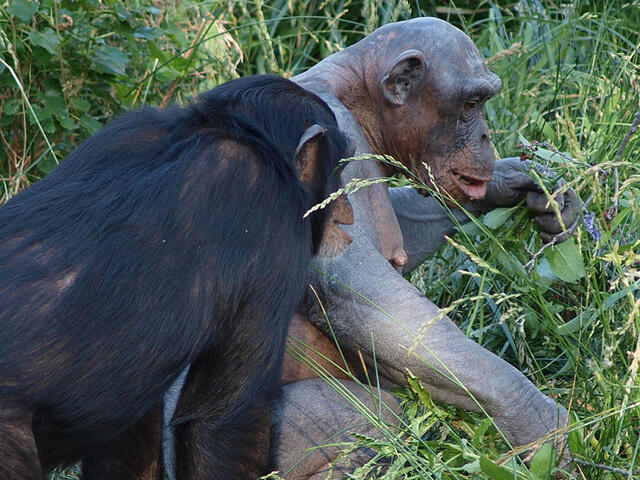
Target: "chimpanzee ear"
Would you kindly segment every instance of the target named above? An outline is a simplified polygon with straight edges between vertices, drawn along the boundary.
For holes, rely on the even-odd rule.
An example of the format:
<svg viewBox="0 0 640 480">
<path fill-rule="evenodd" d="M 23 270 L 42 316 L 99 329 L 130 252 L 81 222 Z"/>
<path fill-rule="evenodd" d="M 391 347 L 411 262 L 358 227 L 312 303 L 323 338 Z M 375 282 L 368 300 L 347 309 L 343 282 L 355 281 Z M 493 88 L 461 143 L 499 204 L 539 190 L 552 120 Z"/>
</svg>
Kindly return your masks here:
<svg viewBox="0 0 640 480">
<path fill-rule="evenodd" d="M 417 50 L 411 49 L 403 52 L 394 59 L 382 80 L 380 86 L 384 98 L 392 104 L 398 106 L 404 105 L 409 98 L 412 92 L 415 92 L 422 82 L 426 74 L 425 61 L 424 54 Z"/>
<path fill-rule="evenodd" d="M 319 143 L 326 132 L 325 128 L 317 124 L 314 124 L 307 128 L 301 137 L 295 153 L 298 178 L 307 186 L 313 179 L 314 173 L 316 170 L 316 164 L 319 160 Z"/>
</svg>

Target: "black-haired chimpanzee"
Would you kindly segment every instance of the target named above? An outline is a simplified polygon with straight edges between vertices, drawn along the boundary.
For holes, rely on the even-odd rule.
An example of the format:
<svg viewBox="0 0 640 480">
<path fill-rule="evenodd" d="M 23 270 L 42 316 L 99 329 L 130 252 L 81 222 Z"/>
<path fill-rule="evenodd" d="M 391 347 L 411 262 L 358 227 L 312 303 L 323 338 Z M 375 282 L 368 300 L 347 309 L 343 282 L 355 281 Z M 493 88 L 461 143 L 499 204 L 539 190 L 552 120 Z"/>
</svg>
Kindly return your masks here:
<svg viewBox="0 0 640 480">
<path fill-rule="evenodd" d="M 188 456 L 178 458 L 178 468 L 189 478 L 256 478 L 269 470 L 270 406 L 278 397 L 284 343 L 290 319 L 303 294 L 310 258 L 322 240 L 324 209 L 304 220 L 303 214 L 338 186 L 337 161 L 346 155 L 347 141 L 337 128 L 334 115 L 322 100 L 287 80 L 267 75 L 231 81 L 202 95 L 192 106 L 163 109 L 147 108 L 120 116 L 77 148 L 53 172 L 0 208 L 0 480 L 41 480 L 52 467 L 86 458 L 85 477 L 91 477 L 92 454 L 108 449 L 111 439 L 135 434 L 138 424 L 160 424 L 155 416 L 165 390 L 190 363 L 184 398 L 175 414 L 182 441 L 191 449 Z"/>
</svg>

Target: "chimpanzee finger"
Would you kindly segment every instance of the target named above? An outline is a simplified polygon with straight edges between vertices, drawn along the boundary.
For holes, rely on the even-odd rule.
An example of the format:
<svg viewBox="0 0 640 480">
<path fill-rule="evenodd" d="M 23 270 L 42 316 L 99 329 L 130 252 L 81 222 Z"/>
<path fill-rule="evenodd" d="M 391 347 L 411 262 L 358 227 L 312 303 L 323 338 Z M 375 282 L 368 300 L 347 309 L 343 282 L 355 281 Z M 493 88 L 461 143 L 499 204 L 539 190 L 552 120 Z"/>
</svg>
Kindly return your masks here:
<svg viewBox="0 0 640 480">
<path fill-rule="evenodd" d="M 551 242 L 555 237 L 555 244 L 560 243 L 568 239 L 571 234 L 567 232 L 555 233 L 557 234 L 551 233 L 547 233 L 541 230 L 540 235 L 541 239 L 545 244 Z"/>
<path fill-rule="evenodd" d="M 544 213 L 537 216 L 535 220 L 542 232 L 553 234 L 559 233 L 563 231 L 562 225 L 556 213 L 553 212 L 549 213 Z M 568 228 L 569 225 L 565 224 L 564 226 Z"/>
<path fill-rule="evenodd" d="M 541 193 L 531 191 L 527 195 L 527 206 L 533 213 L 553 213 L 554 209 L 552 204 L 547 196 L 544 192 L 539 192 Z M 565 202 L 564 195 L 560 194 L 552 193 L 552 197 L 558 205 L 558 208 L 561 212 L 564 207 Z"/>
<path fill-rule="evenodd" d="M 494 177 L 502 177 L 502 181 L 513 186 L 511 188 L 525 192 L 532 191 L 543 192 L 537 180 L 529 173 L 533 169 L 539 171 L 538 164 L 530 161 L 521 161 L 519 157 L 509 157 L 495 162 Z M 539 172 L 541 176 L 545 175 Z"/>
<path fill-rule="evenodd" d="M 567 228 L 574 225 L 578 220 L 580 216 L 582 208 L 582 201 L 573 188 L 570 188 L 565 191 L 563 196 L 564 200 L 564 205 L 561 211 L 562 218 L 564 223 Z"/>
<path fill-rule="evenodd" d="M 541 230 L 541 236 L 544 242 L 548 242 L 554 237 L 558 237 L 556 241 L 565 241 L 574 229 L 582 207 L 582 203 L 574 189 L 568 189 L 564 194 L 564 206 L 561 211 L 562 222 L 566 230 L 563 231 L 562 225 L 555 213 L 545 213 L 538 216 L 536 220 Z"/>
</svg>

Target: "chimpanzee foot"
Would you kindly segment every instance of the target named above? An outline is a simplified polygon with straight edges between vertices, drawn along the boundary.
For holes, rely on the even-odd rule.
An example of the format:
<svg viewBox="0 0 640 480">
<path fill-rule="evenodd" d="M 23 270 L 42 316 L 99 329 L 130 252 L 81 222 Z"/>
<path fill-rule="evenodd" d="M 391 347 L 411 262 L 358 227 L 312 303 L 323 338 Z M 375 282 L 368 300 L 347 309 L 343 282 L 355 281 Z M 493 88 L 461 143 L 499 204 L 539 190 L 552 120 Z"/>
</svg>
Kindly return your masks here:
<svg viewBox="0 0 640 480">
<path fill-rule="evenodd" d="M 361 448 L 351 451 L 349 445 L 343 445 L 353 441 L 352 432 L 374 438 L 384 438 L 383 433 L 368 420 L 344 396 L 352 396 L 369 410 L 379 420 L 388 424 L 396 424 L 399 412 L 397 401 L 389 392 L 382 390 L 378 399 L 377 390 L 373 393 L 353 382 L 340 380 L 340 388 L 344 388 L 344 395 L 320 379 L 311 379 L 284 385 L 282 408 L 274 420 L 279 431 L 276 449 L 276 464 L 281 476 L 289 480 L 300 480 L 341 479 L 371 459 L 374 453 L 369 449 Z"/>
</svg>

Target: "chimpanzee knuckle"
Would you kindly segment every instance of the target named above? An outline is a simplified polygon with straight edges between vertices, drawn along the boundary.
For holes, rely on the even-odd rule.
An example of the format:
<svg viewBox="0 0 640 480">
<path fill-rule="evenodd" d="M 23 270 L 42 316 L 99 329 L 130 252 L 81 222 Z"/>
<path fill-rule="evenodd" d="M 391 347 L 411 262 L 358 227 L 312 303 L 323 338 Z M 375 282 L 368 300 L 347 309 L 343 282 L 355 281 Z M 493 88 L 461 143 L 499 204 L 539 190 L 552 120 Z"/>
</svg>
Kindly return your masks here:
<svg viewBox="0 0 640 480">
<path fill-rule="evenodd" d="M 563 232 L 563 226 L 560 221 L 559 217 L 554 213 L 544 213 L 536 216 L 536 222 L 542 231 L 549 233 L 555 234 Z M 571 225 L 565 225 L 565 228 L 567 228 Z"/>
<path fill-rule="evenodd" d="M 562 215 L 563 222 L 568 229 L 572 229 L 576 224 L 579 218 L 581 209 L 579 208 L 574 208 L 574 205 L 567 204 L 562 211 Z"/>
<path fill-rule="evenodd" d="M 566 215 L 572 225 L 576 221 L 580 214 L 583 205 L 582 201 L 576 192 L 573 188 L 569 188 L 564 195 L 564 199 L 565 203 L 563 210 L 563 217 Z"/>
<path fill-rule="evenodd" d="M 521 161 L 519 157 L 505 157 L 500 159 L 496 162 L 496 166 L 499 162 L 500 165 L 505 166 L 510 166 L 511 168 L 515 168 L 519 169 L 526 168 L 526 160 L 525 162 Z"/>
<path fill-rule="evenodd" d="M 527 206 L 533 213 L 542 214 L 554 212 L 554 210 L 547 196 L 544 192 L 539 192 L 531 191 L 527 193 Z"/>
<path fill-rule="evenodd" d="M 517 189 L 513 188 L 513 185 L 505 177 L 495 179 L 490 184 L 489 193 L 487 199 L 496 206 L 510 207 L 518 203 L 524 197 L 525 193 Z"/>
<path fill-rule="evenodd" d="M 565 206 L 565 204 L 566 194 L 559 191 L 557 191 L 552 194 L 552 202 L 555 202 L 555 207 L 549 202 L 552 207 L 557 210 L 562 212 Z"/>
<path fill-rule="evenodd" d="M 509 158 L 504 159 L 499 159 L 495 161 L 494 170 L 494 178 L 501 179 L 514 179 L 526 174 L 526 171 L 520 163 L 519 159 Z"/>
</svg>

